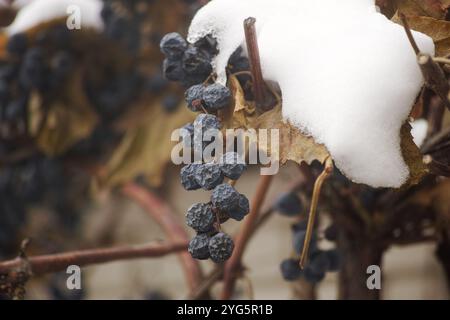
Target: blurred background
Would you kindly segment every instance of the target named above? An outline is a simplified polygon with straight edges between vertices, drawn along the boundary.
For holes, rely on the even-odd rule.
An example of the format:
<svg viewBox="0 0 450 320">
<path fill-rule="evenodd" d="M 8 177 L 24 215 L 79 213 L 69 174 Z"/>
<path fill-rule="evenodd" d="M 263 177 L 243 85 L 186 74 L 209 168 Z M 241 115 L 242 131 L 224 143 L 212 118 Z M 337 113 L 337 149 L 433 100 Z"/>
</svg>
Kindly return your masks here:
<svg viewBox="0 0 450 320">
<path fill-rule="evenodd" d="M 210 193 L 202 191 L 188 192 L 180 185 L 179 168 L 170 162 L 171 132 L 193 121 L 197 115 L 185 107 L 184 92 L 187 86 L 165 79 L 163 66 L 164 56 L 160 50 L 160 41 L 168 32 L 178 32 L 184 36 L 195 12 L 208 1 L 158 0 L 15 0 L 0 0 L 0 211 L 0 261 L 12 260 L 20 254 L 22 240 L 31 239 L 24 251 L 28 257 L 77 250 L 149 243 L 168 238 L 164 228 L 123 188 L 131 185 L 151 194 L 170 208 L 174 217 L 192 238 L 195 234 L 184 224 L 185 211 L 194 203 L 209 201 Z M 290 257 L 297 259 L 293 244 L 292 226 L 306 221 L 314 182 L 323 168 L 317 161 L 310 166 L 289 162 L 273 180 L 262 208 L 274 212 L 255 233 L 244 255 L 245 272 L 238 280 L 233 299 L 448 299 L 450 264 L 450 187 L 447 177 L 450 151 L 448 135 L 432 140 L 450 125 L 449 113 L 438 96 L 425 89 L 418 101 L 414 117 L 427 122 L 426 154 L 431 154 L 447 169 L 429 172 L 418 186 L 399 191 L 373 189 L 353 184 L 336 171 L 324 193 L 319 210 L 320 218 L 315 232 L 320 250 L 339 252 L 339 268 L 312 282 L 301 276 L 286 282 L 286 275 L 280 272 L 280 263 Z M 25 288 L 23 299 L 180 299 L 188 297 L 191 292 L 176 254 L 165 257 L 114 262 L 82 267 L 82 290 L 68 291 L 65 271 L 30 278 L 17 285 Z M 237 190 L 251 200 L 260 178 L 258 167 L 250 166 L 236 185 Z M 377 293 L 365 292 L 366 268 L 371 264 L 380 264 L 382 269 L 382 290 Z M 80 8 L 81 29 L 68 30 L 68 8 L 72 3 Z M 384 13 L 391 18 L 403 1 L 379 1 Z M 239 80 L 247 101 L 252 104 L 251 77 L 240 76 Z M 223 226 L 228 234 L 237 234 L 244 222 L 228 222 Z M 198 264 L 205 275 L 217 268 L 212 262 L 203 261 Z M 218 298 L 223 284 L 219 280 L 210 289 L 211 297 Z M 3 298 L 18 298 L 1 291 L 9 278 L 0 278 L 0 293 Z M 447 7 L 431 18 L 446 22 Z M 287 197 L 294 198 L 294 210 L 287 210 L 283 205 Z M 430 125 L 436 118 L 436 110 L 441 110 L 440 126 Z M 410 14 L 431 16 L 408 6 Z M 235 63 L 229 65 L 229 72 L 240 72 Z"/>
</svg>

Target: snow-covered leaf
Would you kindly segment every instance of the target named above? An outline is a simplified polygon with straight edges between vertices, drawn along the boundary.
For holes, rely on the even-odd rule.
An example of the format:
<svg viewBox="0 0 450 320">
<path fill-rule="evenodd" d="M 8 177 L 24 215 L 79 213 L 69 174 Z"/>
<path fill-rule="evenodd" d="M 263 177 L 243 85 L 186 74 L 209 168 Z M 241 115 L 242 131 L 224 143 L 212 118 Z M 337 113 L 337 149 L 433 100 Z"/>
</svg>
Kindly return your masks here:
<svg viewBox="0 0 450 320">
<path fill-rule="evenodd" d="M 188 40 L 194 42 L 209 33 L 217 38 L 220 52 L 215 62 L 219 82 L 226 82 L 225 66 L 230 55 L 244 40 L 242 21 L 251 15 L 257 19 L 257 30 L 262 66 L 265 79 L 277 82 L 281 88 L 283 99 L 282 114 L 284 119 L 306 134 L 311 135 L 316 142 L 323 143 L 332 156 L 338 168 L 353 181 L 377 187 L 399 187 L 406 183 L 412 173 L 402 153 L 400 132 L 411 111 L 415 100 L 423 85 L 423 78 L 414 53 L 402 27 L 390 21 L 377 11 L 373 0 L 323 1 L 296 1 L 286 0 L 281 2 L 249 0 L 213 0 L 198 12 L 191 25 Z M 414 37 L 424 53 L 434 54 L 434 45 L 431 38 L 421 33 L 414 32 Z"/>
</svg>

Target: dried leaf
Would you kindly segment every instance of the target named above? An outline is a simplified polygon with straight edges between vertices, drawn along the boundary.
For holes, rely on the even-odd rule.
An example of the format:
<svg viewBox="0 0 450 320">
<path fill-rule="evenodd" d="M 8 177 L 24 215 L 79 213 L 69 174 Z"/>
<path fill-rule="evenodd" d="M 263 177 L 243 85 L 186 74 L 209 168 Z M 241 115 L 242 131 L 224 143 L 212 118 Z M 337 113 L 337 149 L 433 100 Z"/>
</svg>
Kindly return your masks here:
<svg viewBox="0 0 450 320">
<path fill-rule="evenodd" d="M 308 137 L 302 134 L 298 129 L 283 121 L 281 109 L 281 102 L 272 110 L 259 115 L 253 102 L 246 101 L 243 90 L 237 78 L 232 75 L 229 80 L 229 84 L 232 90 L 235 102 L 235 106 L 232 112 L 222 118 L 227 129 L 231 128 L 236 129 L 278 129 L 280 138 L 279 149 L 271 146 L 269 140 L 267 147 L 264 147 L 264 143 L 258 147 L 266 149 L 266 151 L 273 156 L 276 155 L 282 165 L 289 161 L 293 161 L 299 164 L 305 162 L 309 164 L 316 160 L 322 163 L 329 157 L 329 153 L 324 146 L 316 143 L 312 137 Z"/>
<path fill-rule="evenodd" d="M 420 182 L 427 172 L 427 168 L 423 162 L 423 157 L 419 149 L 413 140 L 411 132 L 412 127 L 409 123 L 405 123 L 401 130 L 401 148 L 404 159 L 409 168 L 410 172 L 410 177 L 408 181 L 404 186 L 410 186 L 418 184 Z"/>
<path fill-rule="evenodd" d="M 280 141 L 279 159 L 282 165 L 289 161 L 293 161 L 299 164 L 303 162 L 310 164 L 315 160 L 317 160 L 322 163 L 330 156 L 325 146 L 316 143 L 313 138 L 305 135 L 292 125 L 283 121 L 280 105 L 270 111 L 265 113 L 256 120 L 255 128 L 260 129 L 279 129 Z M 278 150 L 270 150 L 272 155 L 274 151 Z"/>
<path fill-rule="evenodd" d="M 450 54 L 450 22 L 429 17 L 421 16 L 408 16 L 407 19 L 410 26 L 412 30 L 418 31 L 428 35 L 432 38 L 436 46 L 436 56 L 446 56 Z M 402 24 L 397 13 L 392 20 L 397 23 Z"/>
<path fill-rule="evenodd" d="M 98 176 L 96 182 L 101 188 L 106 187 L 113 187 L 129 181 L 141 175 L 146 177 L 150 185 L 157 187 L 162 184 L 166 165 L 170 162 L 171 151 L 175 143 L 171 141 L 171 135 L 173 131 L 181 127 L 195 118 L 195 114 L 191 113 L 184 106 L 180 106 L 175 114 L 167 114 L 158 101 L 148 109 L 142 125 L 129 129 L 121 143 L 106 166 L 105 172 Z"/>
<path fill-rule="evenodd" d="M 438 19 L 443 19 L 446 14 L 446 9 L 449 5 L 449 0 L 396 0 L 395 5 L 399 11 L 406 15 L 415 16 L 423 16 L 432 17 Z"/>
<path fill-rule="evenodd" d="M 83 77 L 81 72 L 77 72 L 66 87 L 66 91 L 62 94 L 60 98 L 53 102 L 48 107 L 48 111 L 38 110 L 34 104 L 35 99 L 31 99 L 31 116 L 43 118 L 42 128 L 36 133 L 36 143 L 39 150 L 50 156 L 60 155 L 79 141 L 90 136 L 98 121 L 97 116 L 93 110 L 87 97 L 85 96 L 83 86 Z M 35 123 L 41 121 L 30 119 L 30 124 L 36 126 Z M 30 132 L 36 131 L 36 127 L 30 127 Z"/>
</svg>

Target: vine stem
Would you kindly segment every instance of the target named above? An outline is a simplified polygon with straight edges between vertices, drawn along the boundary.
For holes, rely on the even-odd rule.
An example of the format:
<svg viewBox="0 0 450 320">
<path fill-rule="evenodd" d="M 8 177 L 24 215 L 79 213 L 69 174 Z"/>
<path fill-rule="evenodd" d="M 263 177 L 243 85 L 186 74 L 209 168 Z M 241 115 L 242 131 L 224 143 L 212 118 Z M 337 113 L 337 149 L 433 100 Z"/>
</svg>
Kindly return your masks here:
<svg viewBox="0 0 450 320">
<path fill-rule="evenodd" d="M 274 176 L 262 176 L 257 187 L 255 196 L 252 200 L 250 213 L 245 220 L 241 230 L 236 237 L 235 241 L 236 245 L 233 254 L 224 267 L 224 286 L 221 299 L 226 300 L 230 299 L 234 290 L 237 273 L 241 268 L 242 264 L 242 258 L 247 245 L 255 228 L 261 208 L 265 199 Z"/>
<path fill-rule="evenodd" d="M 445 61 L 440 58 L 434 58 L 427 54 L 421 53 L 420 49 L 417 44 L 415 40 L 408 22 L 406 16 L 402 13 L 400 13 L 400 17 L 402 21 L 404 28 L 411 45 L 413 49 L 416 54 L 418 63 L 421 69 L 423 75 L 425 79 L 426 85 L 434 91 L 442 100 L 450 111 L 450 107 L 449 94 L 450 86 L 447 80 L 446 76 L 444 72 L 437 62 L 438 60 Z"/>
<path fill-rule="evenodd" d="M 167 235 L 169 240 L 175 242 L 189 242 L 189 236 L 183 227 L 176 218 L 171 209 L 165 202 L 153 193 L 146 189 L 134 183 L 127 183 L 122 189 L 123 194 L 139 203 L 144 210 L 160 225 Z M 190 254 L 186 251 L 179 253 L 180 261 L 183 267 L 185 276 L 189 290 L 193 290 L 201 283 L 203 276 L 198 262 L 192 258 Z"/>
<path fill-rule="evenodd" d="M 317 179 L 314 186 L 309 215 L 307 228 L 302 252 L 300 260 L 300 267 L 303 269 L 307 261 L 308 254 L 314 228 L 315 220 L 316 222 L 317 208 L 323 184 L 328 177 L 332 174 L 334 166 L 331 157 L 328 157 L 325 163 L 325 167 L 323 171 Z"/>
<path fill-rule="evenodd" d="M 433 57 L 433 61 L 437 63 L 448 64 L 450 64 L 450 59 L 443 57 Z"/>
<path fill-rule="evenodd" d="M 255 26 L 256 22 L 256 18 L 250 17 L 244 20 L 244 30 L 251 72 L 252 77 L 253 81 L 253 90 L 255 97 L 256 107 L 262 111 L 266 111 L 271 110 L 273 106 L 269 99 L 268 93 L 266 88 L 266 84 L 263 78 L 259 49 L 256 30 Z"/>
<path fill-rule="evenodd" d="M 65 270 L 70 265 L 84 266 L 96 264 L 105 263 L 121 260 L 126 260 L 142 258 L 161 257 L 173 253 L 187 250 L 188 242 L 181 242 L 165 243 L 157 242 L 146 245 L 134 246 L 127 246 L 110 248 L 83 250 L 64 253 L 38 256 L 26 258 L 20 257 L 12 260 L 6 261 L 0 263 L 0 274 L 8 274 L 13 271 L 22 268 L 26 263 L 30 268 L 31 274 L 37 276 L 49 273 L 57 272 Z"/>
<path fill-rule="evenodd" d="M 402 22 L 409 41 L 416 55 L 419 55 L 421 52 L 415 40 L 410 27 L 407 19 L 405 15 L 406 14 L 400 13 L 399 16 Z"/>
</svg>

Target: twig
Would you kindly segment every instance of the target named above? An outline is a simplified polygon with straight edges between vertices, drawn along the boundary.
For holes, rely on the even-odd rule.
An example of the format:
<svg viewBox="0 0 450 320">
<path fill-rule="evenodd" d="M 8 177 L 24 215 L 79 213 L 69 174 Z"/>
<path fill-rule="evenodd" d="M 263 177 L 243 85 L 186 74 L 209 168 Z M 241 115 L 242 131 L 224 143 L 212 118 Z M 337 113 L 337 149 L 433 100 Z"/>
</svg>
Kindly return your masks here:
<svg viewBox="0 0 450 320">
<path fill-rule="evenodd" d="M 429 126 L 427 134 L 428 138 L 433 136 L 441 131 L 443 124 L 443 120 L 445 112 L 445 104 L 440 97 L 434 95 L 431 99 L 428 110 L 428 120 Z"/>
<path fill-rule="evenodd" d="M 450 110 L 450 102 L 448 97 L 450 88 L 444 72 L 442 69 L 435 61 L 430 55 L 422 53 L 421 52 L 415 40 L 407 20 L 406 16 L 402 13 L 400 13 L 400 17 L 402 21 L 405 31 L 413 49 L 417 56 L 418 62 L 425 79 L 427 85 L 438 95 L 439 95 L 449 110 Z"/>
<path fill-rule="evenodd" d="M 244 21 L 244 26 L 245 36 L 251 71 L 252 76 L 253 80 L 253 89 L 255 97 L 256 107 L 261 110 L 266 111 L 270 110 L 272 106 L 269 102 L 265 84 L 262 73 L 256 30 L 255 25 L 257 19 L 250 17 Z"/>
<path fill-rule="evenodd" d="M 314 226 L 316 218 L 317 208 L 322 186 L 326 179 L 332 174 L 334 166 L 331 158 L 329 157 L 326 161 L 324 170 L 321 174 L 317 179 L 314 185 L 314 188 L 309 215 L 307 228 L 305 238 L 303 249 L 300 260 L 300 267 L 303 268 L 305 266 L 309 252 L 309 248 L 313 233 Z"/>
<path fill-rule="evenodd" d="M 448 64 L 450 64 L 450 59 L 443 57 L 433 57 L 433 61 L 437 63 Z"/>
<path fill-rule="evenodd" d="M 426 155 L 423 160 L 432 174 L 434 174 L 438 176 L 441 176 L 450 177 L 450 167 L 446 164 L 439 161 L 435 159 L 430 155 Z"/>
<path fill-rule="evenodd" d="M 400 13 L 399 15 L 405 29 L 405 31 L 406 33 L 410 43 L 416 55 L 419 55 L 421 51 L 420 50 L 415 40 L 413 35 L 406 17 L 403 13 Z"/>
<path fill-rule="evenodd" d="M 197 300 L 204 296 L 214 284 L 222 278 L 223 274 L 223 266 L 221 265 L 219 266 L 218 266 L 214 269 L 207 275 L 205 277 L 203 281 L 199 286 L 189 293 L 188 297 L 186 298 L 189 300 Z"/>
<path fill-rule="evenodd" d="M 163 229 L 167 235 L 170 241 L 180 241 L 184 242 L 189 241 L 189 237 L 185 230 L 177 220 L 169 207 L 164 202 L 151 192 L 144 188 L 134 183 L 129 183 L 123 187 L 122 191 L 125 195 L 139 203 Z M 188 252 L 180 252 L 179 257 L 182 264 L 189 289 L 193 290 L 201 283 L 203 276 L 198 262 L 192 258 Z"/>
<path fill-rule="evenodd" d="M 431 56 L 427 54 L 418 54 L 418 62 L 424 76 L 427 85 L 440 97 L 450 111 L 449 92 L 450 88 L 444 72 L 440 66 L 434 62 Z"/>
<path fill-rule="evenodd" d="M 84 266 L 110 262 L 120 260 L 126 260 L 142 258 L 160 257 L 177 252 L 186 251 L 188 243 L 184 242 L 162 243 L 159 242 L 146 245 L 136 246 L 128 246 L 112 248 L 84 250 L 64 253 L 31 257 L 26 259 L 29 264 L 32 274 L 37 276 L 49 273 L 57 272 L 65 270 L 70 265 Z M 24 262 L 24 258 L 18 257 L 18 258 L 0 263 L 0 274 L 7 274 L 16 269 L 20 268 Z"/>
<path fill-rule="evenodd" d="M 251 236 L 255 229 L 255 225 L 257 221 L 263 203 L 273 179 L 273 176 L 262 176 L 257 187 L 256 193 L 252 201 L 250 213 L 245 220 L 244 224 L 235 241 L 236 245 L 232 256 L 229 261 L 225 264 L 224 275 L 224 288 L 222 294 L 222 299 L 225 300 L 230 299 L 234 289 L 237 271 L 241 268 L 241 261 L 246 247 Z"/>
<path fill-rule="evenodd" d="M 433 153 L 439 151 L 439 149 L 441 145 L 449 142 L 450 140 L 450 127 L 446 127 L 439 133 L 427 140 L 421 148 L 422 155 L 423 154 L 428 154 Z"/>
</svg>

